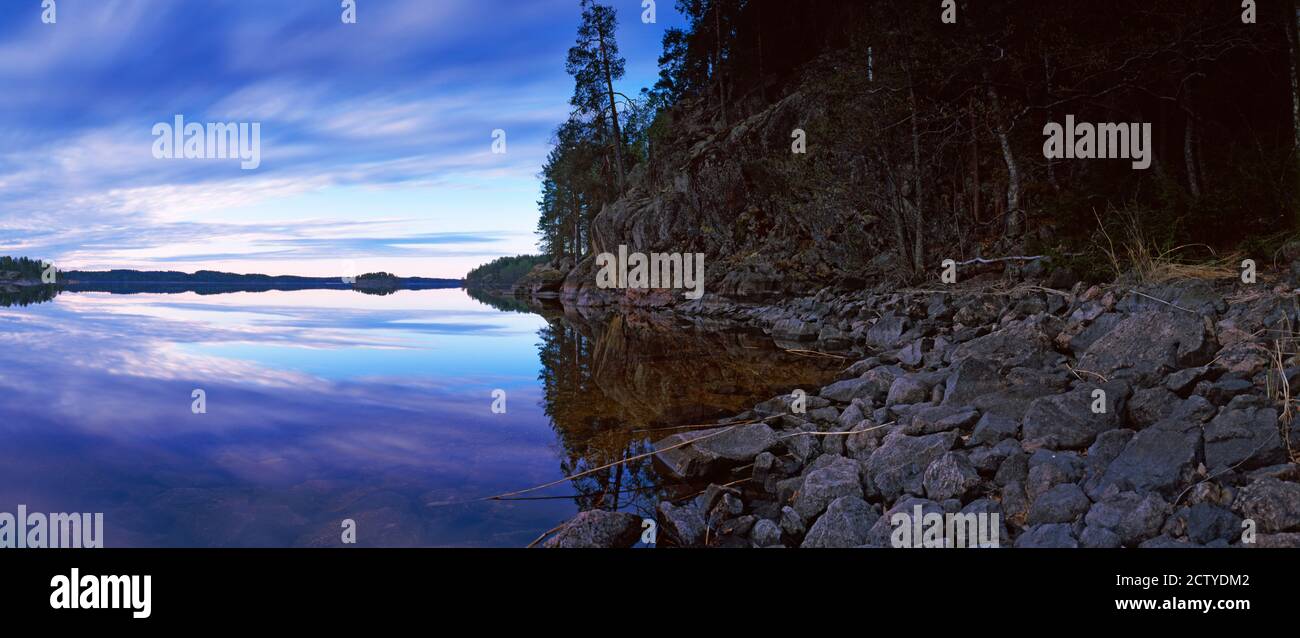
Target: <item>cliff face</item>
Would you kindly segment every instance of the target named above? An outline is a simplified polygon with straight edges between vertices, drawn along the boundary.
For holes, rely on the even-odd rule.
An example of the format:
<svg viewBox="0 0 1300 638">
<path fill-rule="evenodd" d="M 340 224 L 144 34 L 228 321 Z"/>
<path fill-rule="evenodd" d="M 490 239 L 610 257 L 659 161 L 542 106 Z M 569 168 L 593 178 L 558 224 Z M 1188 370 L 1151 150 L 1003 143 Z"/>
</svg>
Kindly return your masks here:
<svg viewBox="0 0 1300 638">
<path fill-rule="evenodd" d="M 835 133 L 852 126 L 854 108 L 839 75 L 850 71 L 832 56 L 814 61 L 784 97 L 765 106 L 754 95 L 739 104 L 736 111 L 754 113 L 723 128 L 699 102 L 687 101 L 671 110 L 669 134 L 650 149 L 650 160 L 633 170 L 625 196 L 602 209 L 592 223 L 592 251 L 569 271 L 562 287 L 562 299 L 580 305 L 670 303 L 681 300 L 681 294 L 646 294 L 642 291 L 598 290 L 594 257 L 601 252 L 616 253 L 621 244 L 640 252 L 704 253 L 706 267 L 705 292 L 735 299 L 758 301 L 782 296 L 811 294 L 825 285 L 889 273 L 891 261 L 875 231 L 877 218 L 866 213 L 854 186 L 863 164 L 851 137 Z M 807 135 L 807 154 L 792 151 L 796 129 Z"/>
</svg>

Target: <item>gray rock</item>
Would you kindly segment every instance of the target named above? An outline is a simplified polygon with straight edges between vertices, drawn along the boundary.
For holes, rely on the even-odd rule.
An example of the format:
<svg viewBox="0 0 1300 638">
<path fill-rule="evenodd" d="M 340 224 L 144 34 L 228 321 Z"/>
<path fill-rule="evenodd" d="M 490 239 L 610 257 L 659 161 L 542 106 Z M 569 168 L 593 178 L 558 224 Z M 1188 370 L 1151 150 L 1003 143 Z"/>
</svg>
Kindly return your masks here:
<svg viewBox="0 0 1300 638">
<path fill-rule="evenodd" d="M 1209 374 L 1210 366 L 1200 366 L 1202 367 L 1191 368 L 1175 372 L 1166 379 L 1165 387 L 1169 390 L 1180 395 L 1185 396 L 1192 390 L 1195 385 Z"/>
<path fill-rule="evenodd" d="M 974 467 L 981 476 L 993 476 L 1007 457 L 1020 452 L 1019 442 L 1014 439 L 1005 439 L 995 446 L 982 446 L 974 448 L 969 451 L 969 460 Z"/>
<path fill-rule="evenodd" d="M 913 342 L 896 353 L 896 357 L 900 364 L 911 367 L 915 367 L 922 364 L 926 350 L 924 346 L 925 339 L 918 339 Z"/>
<path fill-rule="evenodd" d="M 855 378 L 835 382 L 822 388 L 818 394 L 823 398 L 847 404 L 856 398 L 870 399 L 876 391 L 873 381 L 865 378 Z"/>
<path fill-rule="evenodd" d="M 1130 425 L 1136 429 L 1142 429 L 1172 415 L 1178 404 L 1182 403 L 1182 399 L 1164 387 L 1154 387 L 1137 391 L 1126 405 L 1126 409 Z"/>
<path fill-rule="evenodd" d="M 1008 517 L 1026 516 L 1030 505 L 1023 484 L 1017 481 L 1012 481 L 1003 486 L 1001 492 L 1001 507 Z"/>
<path fill-rule="evenodd" d="M 973 408 L 953 406 L 927 406 L 919 409 L 913 415 L 911 421 L 905 429 L 906 434 L 914 435 L 929 434 L 952 430 L 966 431 L 979 417 L 979 412 Z"/>
<path fill-rule="evenodd" d="M 1091 503 L 1078 485 L 1071 483 L 1063 483 L 1053 487 L 1033 501 L 1029 511 L 1027 522 L 1031 525 L 1038 525 L 1048 523 L 1069 523 L 1074 521 L 1089 510 Z"/>
<path fill-rule="evenodd" d="M 759 454 L 774 447 L 779 440 L 775 432 L 765 424 L 760 423 L 733 427 L 724 433 L 719 429 L 675 434 L 655 443 L 656 452 L 653 458 L 671 475 L 680 479 L 696 479 L 708 477 L 725 469 L 751 460 Z M 697 441 L 680 447 L 672 447 L 689 441 Z"/>
<path fill-rule="evenodd" d="M 590 510 L 581 513 L 569 521 L 554 535 L 545 541 L 543 546 L 547 548 L 624 548 L 631 547 L 639 541 L 642 531 L 642 519 L 634 514 L 599 510 Z"/>
<path fill-rule="evenodd" d="M 1018 548 L 1078 548 L 1078 542 L 1075 538 L 1071 526 L 1067 524 L 1055 523 L 1027 528 L 1016 540 L 1014 546 Z"/>
<path fill-rule="evenodd" d="M 1238 395 L 1245 393 L 1254 388 L 1254 384 L 1250 380 L 1233 376 L 1226 376 L 1211 384 L 1205 389 L 1204 396 L 1212 404 L 1221 406 L 1226 404 Z"/>
<path fill-rule="evenodd" d="M 813 322 L 807 322 L 792 318 L 778 321 L 771 327 L 771 334 L 775 339 L 791 341 L 812 341 L 816 340 L 821 330 L 821 325 Z"/>
<path fill-rule="evenodd" d="M 874 404 L 883 401 L 895 380 L 905 374 L 901 369 L 891 366 L 883 366 L 869 370 L 857 379 L 850 379 L 834 383 L 821 389 L 820 396 L 840 403 L 850 403 L 855 399 L 859 399 L 868 404 Z"/>
<path fill-rule="evenodd" d="M 893 535 L 896 528 L 894 524 L 895 515 L 902 513 L 908 516 L 907 522 L 911 523 L 917 513 L 916 507 L 920 507 L 921 518 L 928 514 L 937 514 L 942 515 L 946 513 L 944 509 L 940 504 L 928 499 L 913 497 L 905 497 L 899 499 L 884 515 L 879 517 L 870 529 L 866 543 L 875 547 L 894 547 Z M 921 539 L 915 539 L 916 543 L 900 545 L 902 547 L 920 546 Z M 911 532 L 905 537 L 900 535 L 899 540 L 910 540 Z"/>
<path fill-rule="evenodd" d="M 884 497 L 891 499 L 906 491 L 916 494 L 921 492 L 921 475 L 931 462 L 952 448 L 957 439 L 956 433 L 946 432 L 917 437 L 908 436 L 898 431 L 886 436 L 880 447 L 873 452 L 866 463 L 866 468 L 872 482 Z"/>
<path fill-rule="evenodd" d="M 1129 377 L 1142 382 L 1155 380 L 1170 370 L 1197 366 L 1207 363 L 1218 349 L 1201 316 L 1175 309 L 1166 308 L 1162 310 L 1143 310 L 1124 317 L 1112 329 L 1089 346 L 1079 361 L 1079 368 L 1115 379 L 1121 370 Z"/>
<path fill-rule="evenodd" d="M 923 403 L 928 400 L 930 393 L 930 387 L 911 375 L 896 378 L 891 386 L 886 399 L 886 405 Z"/>
<path fill-rule="evenodd" d="M 1104 432 L 1099 435 L 1093 445 L 1088 448 L 1084 463 L 1084 478 L 1082 484 L 1086 493 L 1093 493 L 1100 485 L 1106 469 L 1119 455 L 1135 435 L 1134 431 L 1126 429 L 1117 429 Z"/>
<path fill-rule="evenodd" d="M 1235 466 L 1246 470 L 1279 463 L 1286 461 L 1286 450 L 1279 431 L 1277 410 L 1270 408 L 1224 409 L 1204 428 L 1206 464 L 1212 472 Z"/>
<path fill-rule="evenodd" d="M 1118 535 L 1106 528 L 1095 526 L 1087 526 L 1084 530 L 1080 537 L 1080 546 L 1087 548 L 1117 548 L 1122 546 L 1122 542 Z"/>
<path fill-rule="evenodd" d="M 1162 535 L 1143 542 L 1137 546 L 1140 548 L 1147 549 L 1175 549 L 1197 547 L 1191 543 Z"/>
<path fill-rule="evenodd" d="M 1255 543 L 1251 545 L 1246 545 L 1247 547 L 1266 548 L 1300 548 L 1300 533 L 1280 533 L 1278 534 L 1258 534 Z"/>
<path fill-rule="evenodd" d="M 1200 503 L 1190 507 L 1187 512 L 1186 519 L 1186 535 L 1191 541 L 1202 544 L 1206 544 L 1216 540 L 1226 540 L 1230 541 L 1240 536 L 1241 530 L 1241 518 L 1225 508 L 1207 503 Z"/>
<path fill-rule="evenodd" d="M 781 511 L 781 516 L 780 523 L 782 531 L 788 536 L 794 538 L 802 537 L 806 532 L 806 526 L 804 521 L 800 515 L 790 506 L 784 506 Z"/>
<path fill-rule="evenodd" d="M 1123 545 L 1134 546 L 1158 534 L 1169 513 L 1170 507 L 1163 499 L 1153 494 L 1140 495 L 1134 492 L 1123 492 L 1111 496 L 1093 505 L 1084 519 L 1088 526 L 1109 529 L 1117 535 Z"/>
<path fill-rule="evenodd" d="M 866 542 L 869 531 L 880 516 L 865 501 L 856 496 L 843 496 L 830 503 L 825 513 L 820 516 L 809 531 L 800 547 L 807 548 L 846 548 L 860 546 Z"/>
<path fill-rule="evenodd" d="M 991 363 L 971 356 L 954 365 L 946 381 L 942 406 L 974 407 L 984 414 L 992 413 L 1019 420 L 1035 398 L 1058 391 L 1054 387 L 1063 382 L 1063 378 L 1051 378 L 1039 369 L 1014 368 L 1003 374 Z"/>
<path fill-rule="evenodd" d="M 1199 427 L 1193 426 L 1182 431 L 1176 428 L 1176 424 L 1164 421 L 1133 436 L 1122 452 L 1107 468 L 1094 489 L 1094 498 L 1111 485 L 1121 491 L 1156 491 L 1171 499 L 1179 491 L 1191 481 L 1197 462 L 1201 436 Z M 1166 423 L 1170 427 L 1160 427 Z"/>
<path fill-rule="evenodd" d="M 997 367 L 986 361 L 976 358 L 967 358 L 953 366 L 945 387 L 944 405 L 953 405 L 961 407 L 969 406 L 978 398 L 1001 391 L 1003 387 Z"/>
<path fill-rule="evenodd" d="M 994 414 L 986 414 L 981 416 L 975 426 L 974 432 L 968 441 L 967 445 L 992 445 L 1001 440 L 1017 437 L 1020 429 L 1020 424 L 1017 420 Z"/>
<path fill-rule="evenodd" d="M 1027 482 L 1029 469 L 1028 464 L 1029 456 L 1023 452 L 1009 454 L 999 467 L 995 475 L 994 481 L 997 485 L 1004 486 L 1013 482 L 1023 484 Z"/>
<path fill-rule="evenodd" d="M 1024 440 L 1028 445 L 1039 445 L 1052 449 L 1082 449 L 1088 447 L 1100 433 L 1118 426 L 1118 417 L 1114 402 L 1122 399 L 1123 391 L 1118 384 L 1109 384 L 1100 388 L 1106 392 L 1106 411 L 1100 415 L 1092 412 L 1094 400 L 1092 393 L 1098 386 L 1086 385 L 1077 390 L 1065 394 L 1043 397 L 1034 401 L 1030 406 L 1023 422 Z"/>
<path fill-rule="evenodd" d="M 754 525 L 750 532 L 750 538 L 754 545 L 758 547 L 769 547 L 781 544 L 782 532 L 780 526 L 772 520 L 766 519 L 760 519 Z"/>
<path fill-rule="evenodd" d="M 900 339 L 906 327 L 906 318 L 889 313 L 883 316 L 866 331 L 866 339 L 869 344 L 886 349 L 891 349 L 901 345 Z"/>
<path fill-rule="evenodd" d="M 926 496 L 931 499 L 940 501 L 952 498 L 961 499 L 980 484 L 980 476 L 964 454 L 947 452 L 928 466 L 924 473 L 923 484 Z"/>
<path fill-rule="evenodd" d="M 706 523 L 700 511 L 692 504 L 679 507 L 668 501 L 660 501 L 657 510 L 658 515 L 657 520 L 660 531 L 674 543 L 683 547 L 694 547 L 702 544 L 705 536 Z"/>
<path fill-rule="evenodd" d="M 1083 478 L 1085 463 L 1076 452 L 1054 452 L 1047 450 L 1038 450 L 1029 458 L 1028 465 L 1029 469 L 1026 490 L 1028 498 L 1033 501 L 1056 485 L 1063 483 L 1075 483 Z"/>
<path fill-rule="evenodd" d="M 970 358 L 1013 366 L 1035 358 L 1051 351 L 1052 339 L 1040 326 L 1031 322 L 1017 322 L 983 336 L 958 345 L 952 352 L 952 361 L 956 362 Z"/>
<path fill-rule="evenodd" d="M 834 457 L 832 462 L 826 466 L 808 473 L 802 486 L 794 498 L 793 507 L 803 520 L 811 520 L 819 514 L 834 500 L 844 496 L 863 497 L 859 462 L 843 457 Z"/>
<path fill-rule="evenodd" d="M 1271 478 L 1265 478 L 1246 486 L 1239 492 L 1233 507 L 1242 517 L 1254 520 L 1260 531 L 1265 533 L 1300 531 L 1300 483 L 1286 482 Z"/>
</svg>

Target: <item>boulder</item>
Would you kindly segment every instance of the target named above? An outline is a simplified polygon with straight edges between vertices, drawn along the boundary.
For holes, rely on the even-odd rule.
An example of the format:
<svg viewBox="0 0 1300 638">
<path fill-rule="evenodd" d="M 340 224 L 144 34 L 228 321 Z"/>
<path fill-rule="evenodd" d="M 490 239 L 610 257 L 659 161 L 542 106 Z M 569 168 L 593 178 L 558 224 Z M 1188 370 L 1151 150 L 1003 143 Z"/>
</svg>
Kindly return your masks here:
<svg viewBox="0 0 1300 638">
<path fill-rule="evenodd" d="M 845 496 L 863 497 L 863 490 L 858 462 L 844 457 L 835 457 L 823 467 L 809 472 L 805 478 L 802 486 L 794 496 L 793 507 L 803 520 L 811 520 L 819 514 L 835 499 Z"/>
<path fill-rule="evenodd" d="M 880 447 L 873 452 L 866 462 L 866 468 L 870 479 L 883 496 L 891 499 L 906 491 L 917 495 L 922 491 L 921 475 L 931 463 L 953 447 L 958 435 L 952 431 L 916 437 L 909 436 L 899 432 L 894 432 L 886 436 Z"/>
<path fill-rule="evenodd" d="M 1121 384 L 1107 384 L 1101 387 L 1086 384 L 1077 390 L 1064 394 L 1039 398 L 1031 403 L 1023 421 L 1023 435 L 1025 443 L 1030 446 L 1040 446 L 1052 449 L 1083 449 L 1088 447 L 1100 433 L 1117 427 L 1119 422 L 1117 404 L 1121 405 L 1126 393 Z M 1106 392 L 1103 413 L 1094 413 L 1092 409 L 1095 400 L 1092 395 L 1097 388 Z"/>
<path fill-rule="evenodd" d="M 866 341 L 871 345 L 884 349 L 892 349 L 901 345 L 901 338 L 906 328 L 906 318 L 890 313 L 883 316 L 866 331 Z"/>
<path fill-rule="evenodd" d="M 1255 520 L 1259 531 L 1268 533 L 1300 531 L 1300 483 L 1285 482 L 1272 478 L 1265 478 L 1244 487 L 1239 493 L 1232 508 L 1245 518 Z"/>
<path fill-rule="evenodd" d="M 1142 310 L 1123 318 L 1108 332 L 1090 345 L 1079 360 L 1079 368 L 1113 379 L 1122 376 L 1130 377 L 1145 385 L 1158 380 L 1169 371 L 1198 366 L 1209 362 L 1218 348 L 1206 325 L 1206 320 L 1197 314 L 1171 308 L 1162 310 Z"/>
<path fill-rule="evenodd" d="M 1093 493 L 1094 497 L 1107 488 L 1113 486 L 1122 491 L 1135 491 L 1139 492 L 1156 491 L 1171 499 L 1192 480 L 1197 463 L 1201 439 L 1200 427 L 1195 424 L 1189 426 L 1180 422 L 1162 421 L 1154 426 L 1136 433 L 1112 463 L 1107 467 Z"/>
<path fill-rule="evenodd" d="M 966 431 L 974 424 L 979 417 L 979 411 L 972 408 L 957 406 L 927 406 L 919 408 L 913 415 L 910 422 L 904 430 L 911 435 L 929 434 L 951 430 Z"/>
<path fill-rule="evenodd" d="M 751 461 L 759 454 L 774 447 L 779 440 L 775 432 L 764 423 L 730 426 L 726 432 L 723 428 L 675 434 L 655 443 L 655 460 L 671 475 L 680 479 L 698 479 L 713 475 L 729 467 Z M 680 444 L 695 441 L 686 445 Z"/>
<path fill-rule="evenodd" d="M 887 394 L 886 405 L 890 406 L 898 404 L 914 404 L 928 401 L 930 394 L 930 386 L 922 382 L 915 377 L 910 375 L 900 377 L 894 380 Z"/>
<path fill-rule="evenodd" d="M 1016 438 L 1020 429 L 1019 421 L 1007 417 L 994 414 L 986 414 L 981 416 L 975 426 L 973 434 L 967 442 L 968 445 L 992 445 L 1004 439 Z"/>
<path fill-rule="evenodd" d="M 1134 492 L 1121 492 L 1110 496 L 1093 505 L 1087 513 L 1085 520 L 1088 526 L 1107 529 L 1114 533 L 1123 545 L 1132 547 L 1159 534 L 1171 507 L 1161 498 L 1154 494 L 1141 495 Z"/>
<path fill-rule="evenodd" d="M 923 475 L 923 485 L 925 496 L 933 500 L 941 501 L 953 498 L 961 499 L 981 483 L 979 475 L 964 453 L 947 452 L 928 466 Z"/>
<path fill-rule="evenodd" d="M 1027 528 L 1016 540 L 1014 546 L 1018 548 L 1078 548 L 1078 542 L 1070 525 L 1061 523 L 1051 523 Z"/>
<path fill-rule="evenodd" d="M 1027 520 L 1029 525 L 1037 525 L 1049 523 L 1071 523 L 1087 512 L 1092 504 L 1078 485 L 1073 483 L 1063 483 L 1053 487 L 1034 500 L 1030 508 Z"/>
<path fill-rule="evenodd" d="M 657 524 L 661 532 L 674 543 L 682 547 L 694 547 L 702 544 L 705 536 L 706 523 L 700 511 L 692 502 L 679 507 L 668 501 L 661 501 L 657 508 Z"/>
<path fill-rule="evenodd" d="M 781 545 L 782 531 L 779 525 L 775 522 L 769 519 L 760 519 L 754 525 L 750 532 L 750 539 L 756 547 L 769 547 Z"/>
<path fill-rule="evenodd" d="M 563 525 L 557 533 L 545 541 L 543 546 L 547 548 L 624 548 L 631 547 L 637 543 L 642 533 L 642 518 L 633 514 L 622 512 L 612 512 L 601 510 L 590 510 L 581 513 Z"/>
<path fill-rule="evenodd" d="M 805 341 L 813 341 L 817 339 L 821 331 L 821 325 L 792 318 L 778 321 L 772 325 L 771 332 L 772 337 L 779 340 L 800 342 Z"/>
<path fill-rule="evenodd" d="M 817 520 L 807 534 L 801 546 L 803 548 L 849 548 L 863 545 L 867 540 L 869 532 L 880 516 L 868 503 L 857 496 L 842 496 L 831 502 L 824 513 Z"/>
<path fill-rule="evenodd" d="M 1273 407 L 1261 408 L 1252 407 L 1241 409 L 1224 408 L 1204 429 L 1206 465 L 1214 472 L 1234 466 L 1246 470 L 1284 462 L 1287 456 L 1278 426 L 1278 413 Z"/>
</svg>

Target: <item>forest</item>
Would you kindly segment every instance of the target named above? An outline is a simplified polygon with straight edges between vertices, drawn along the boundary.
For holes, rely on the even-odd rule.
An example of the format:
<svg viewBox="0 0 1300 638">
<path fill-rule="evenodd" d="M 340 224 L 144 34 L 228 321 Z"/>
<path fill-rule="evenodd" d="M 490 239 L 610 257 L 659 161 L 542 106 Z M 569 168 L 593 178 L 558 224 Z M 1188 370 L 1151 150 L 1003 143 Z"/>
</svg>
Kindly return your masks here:
<svg viewBox="0 0 1300 638">
<path fill-rule="evenodd" d="M 957 2 L 948 23 L 939 4 L 882 1 L 677 0 L 689 26 L 664 33 L 659 82 L 631 97 L 615 90 L 626 65 L 615 36 L 620 17 L 614 7 L 583 0 L 583 17 L 566 65 L 574 80 L 571 116 L 555 130 L 552 151 L 542 171 L 538 232 L 541 249 L 554 262 L 574 263 L 590 256 L 600 242 L 603 211 L 634 200 L 650 201 L 655 210 L 686 210 L 692 230 L 671 232 L 674 250 L 700 249 L 732 258 L 731 269 L 760 252 L 779 267 L 826 279 L 882 270 L 910 280 L 933 272 L 940 259 L 1049 253 L 1081 270 L 1098 269 L 1117 240 L 1142 243 L 1141 249 L 1198 261 L 1238 249 L 1267 256 L 1295 231 L 1300 155 L 1300 85 L 1297 79 L 1297 6 L 1295 1 L 1250 3 L 1210 0 L 991 0 Z M 1071 121 L 1144 125 L 1152 138 L 1148 168 L 1120 159 L 1067 159 L 1045 151 L 1046 131 Z M 807 152 L 791 151 L 802 134 Z"/>
</svg>

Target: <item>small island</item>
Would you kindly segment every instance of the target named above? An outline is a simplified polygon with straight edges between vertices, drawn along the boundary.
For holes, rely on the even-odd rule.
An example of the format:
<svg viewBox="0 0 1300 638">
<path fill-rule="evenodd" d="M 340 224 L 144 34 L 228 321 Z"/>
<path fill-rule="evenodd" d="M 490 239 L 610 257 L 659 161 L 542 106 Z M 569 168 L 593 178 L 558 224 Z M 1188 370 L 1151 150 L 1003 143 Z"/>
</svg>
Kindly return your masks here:
<svg viewBox="0 0 1300 638">
<path fill-rule="evenodd" d="M 402 277 L 386 272 L 374 272 L 357 276 L 311 277 L 284 275 L 242 274 L 205 270 L 188 273 L 176 271 L 146 271 L 123 269 L 100 271 L 59 270 L 53 273 L 55 282 L 51 284 L 44 283 L 43 274 L 48 267 L 44 261 L 29 258 L 0 256 L 0 292 L 10 295 L 39 290 L 78 292 L 104 292 L 118 294 L 194 292 L 200 294 L 217 294 L 233 292 L 253 292 L 279 290 L 349 289 L 368 294 L 391 294 L 400 290 L 416 290 L 458 288 L 465 286 L 462 279 L 416 277 Z"/>
<path fill-rule="evenodd" d="M 0 256 L 0 290 L 11 293 L 16 293 L 25 288 L 37 287 L 45 285 L 42 281 L 42 274 L 47 267 L 40 261 L 24 257 L 16 258 L 5 256 Z"/>
</svg>

